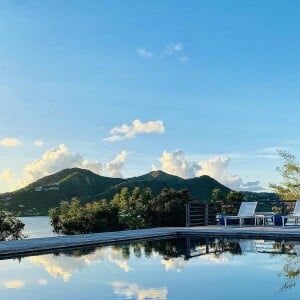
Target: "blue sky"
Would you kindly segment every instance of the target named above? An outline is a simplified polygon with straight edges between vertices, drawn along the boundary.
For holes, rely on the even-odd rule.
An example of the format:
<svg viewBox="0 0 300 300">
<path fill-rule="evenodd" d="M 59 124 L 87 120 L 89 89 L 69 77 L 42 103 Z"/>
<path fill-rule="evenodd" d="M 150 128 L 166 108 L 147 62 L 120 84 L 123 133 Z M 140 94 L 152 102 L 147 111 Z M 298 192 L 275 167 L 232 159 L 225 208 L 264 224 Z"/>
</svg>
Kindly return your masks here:
<svg viewBox="0 0 300 300">
<path fill-rule="evenodd" d="M 103 175 L 128 177 L 142 174 L 157 168 L 185 177 L 197 176 L 207 173 L 233 188 L 255 190 L 267 187 L 268 183 L 280 181 L 275 169 L 280 164 L 275 149 L 284 148 L 300 157 L 299 119 L 300 73 L 300 3 L 294 1 L 83 1 L 2 0 L 0 7 L 0 192 L 10 190 L 64 167 L 85 166 Z M 105 141 L 114 127 L 120 134 L 123 123 L 128 125 L 119 141 Z M 132 125 L 134 120 L 140 120 L 141 128 Z M 33 144 L 36 140 L 41 140 L 38 147 Z"/>
</svg>

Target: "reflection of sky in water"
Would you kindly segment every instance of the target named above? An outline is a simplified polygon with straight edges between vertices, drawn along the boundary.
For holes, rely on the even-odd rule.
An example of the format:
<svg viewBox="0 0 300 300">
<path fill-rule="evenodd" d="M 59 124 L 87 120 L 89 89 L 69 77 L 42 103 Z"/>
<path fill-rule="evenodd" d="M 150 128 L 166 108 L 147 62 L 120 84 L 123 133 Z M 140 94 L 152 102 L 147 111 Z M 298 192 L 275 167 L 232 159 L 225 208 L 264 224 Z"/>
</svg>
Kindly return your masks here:
<svg viewBox="0 0 300 300">
<path fill-rule="evenodd" d="M 287 264 L 295 270 L 300 270 L 300 258 L 296 255 L 261 253 L 253 252 L 253 246 L 246 248 L 245 243 L 236 242 L 230 246 L 234 251 L 227 247 L 223 252 L 205 254 L 187 260 L 185 256 L 187 249 L 183 248 L 186 242 L 170 247 L 173 243 L 160 241 L 157 245 L 149 249 L 146 243 L 128 246 L 103 247 L 92 250 L 78 250 L 68 253 L 57 255 L 49 254 L 24 258 L 20 261 L 16 259 L 0 261 L 0 291 L 1 299 L 99 299 L 237 299 L 241 298 L 246 299 L 299 299 L 300 278 L 294 278 L 292 289 L 280 290 L 286 280 L 283 271 Z M 216 252 L 217 247 L 214 245 L 209 248 Z M 260 249 L 265 245 L 260 240 Z M 292 245 L 289 252 L 293 253 Z"/>
</svg>

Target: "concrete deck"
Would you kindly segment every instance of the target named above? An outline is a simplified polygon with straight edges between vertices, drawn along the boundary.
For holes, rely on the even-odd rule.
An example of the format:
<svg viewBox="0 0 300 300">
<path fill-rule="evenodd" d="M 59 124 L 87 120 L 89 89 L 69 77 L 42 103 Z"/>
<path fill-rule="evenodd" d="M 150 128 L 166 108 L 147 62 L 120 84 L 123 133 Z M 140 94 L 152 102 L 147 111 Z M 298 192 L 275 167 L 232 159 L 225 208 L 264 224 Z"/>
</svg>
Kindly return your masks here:
<svg viewBox="0 0 300 300">
<path fill-rule="evenodd" d="M 222 237 L 245 238 L 282 239 L 281 240 L 300 240 L 300 227 L 261 227 L 247 226 L 243 227 L 229 226 L 225 226 L 211 226 L 193 227 L 189 228 L 183 227 L 142 229 L 140 230 L 122 231 L 91 234 L 53 237 L 0 242 L 0 259 L 19 256 L 25 256 L 42 253 L 49 253 L 65 249 L 92 246 L 108 245 L 113 244 L 131 241 L 180 237 L 193 235 L 209 237 Z"/>
</svg>

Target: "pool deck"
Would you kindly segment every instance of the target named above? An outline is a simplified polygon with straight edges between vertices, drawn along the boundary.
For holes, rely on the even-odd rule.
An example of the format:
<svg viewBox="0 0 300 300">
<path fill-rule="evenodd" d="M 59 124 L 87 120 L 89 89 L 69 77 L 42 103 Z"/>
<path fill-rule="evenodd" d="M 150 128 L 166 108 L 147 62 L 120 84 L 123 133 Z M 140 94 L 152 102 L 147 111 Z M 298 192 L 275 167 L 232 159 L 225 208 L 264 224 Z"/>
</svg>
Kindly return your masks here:
<svg viewBox="0 0 300 300">
<path fill-rule="evenodd" d="M 277 227 L 267 226 L 263 227 L 245 226 L 243 227 L 214 225 L 216 226 L 186 227 L 179 227 L 157 228 L 123 231 L 76 235 L 29 239 L 0 242 L 0 259 L 12 257 L 25 256 L 43 253 L 47 253 L 74 248 L 92 246 L 110 245 L 118 243 L 133 241 L 155 239 L 163 239 L 183 236 L 216 237 L 251 238 L 267 239 L 294 240 L 300 241 L 300 226 L 296 227 Z"/>
</svg>

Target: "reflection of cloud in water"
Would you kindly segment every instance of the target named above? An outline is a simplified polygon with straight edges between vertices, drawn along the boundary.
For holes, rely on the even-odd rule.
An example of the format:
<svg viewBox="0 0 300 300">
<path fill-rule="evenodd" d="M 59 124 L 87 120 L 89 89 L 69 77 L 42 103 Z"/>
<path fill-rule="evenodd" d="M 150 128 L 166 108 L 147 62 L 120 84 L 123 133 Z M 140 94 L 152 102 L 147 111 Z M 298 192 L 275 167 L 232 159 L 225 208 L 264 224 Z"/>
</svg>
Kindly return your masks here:
<svg viewBox="0 0 300 300">
<path fill-rule="evenodd" d="M 222 253 L 221 255 L 211 254 L 204 255 L 200 257 L 200 259 L 214 263 L 219 264 L 227 264 L 229 263 L 231 259 L 231 255 L 228 253 Z"/>
<path fill-rule="evenodd" d="M 114 263 L 126 272 L 128 272 L 132 270 L 132 268 L 128 266 L 128 262 L 125 260 L 124 259 L 121 251 L 120 250 L 111 248 L 108 257 L 109 261 Z"/>
<path fill-rule="evenodd" d="M 158 288 L 150 288 L 148 289 L 142 288 L 135 283 L 129 283 L 116 281 L 112 283 L 111 284 L 114 289 L 114 293 L 117 295 L 123 296 L 127 298 L 131 298 L 134 297 L 138 300 L 151 299 L 166 299 L 168 291 L 166 287 Z"/>
<path fill-rule="evenodd" d="M 124 260 L 121 250 L 112 248 L 98 248 L 91 254 L 75 257 L 77 256 L 69 256 L 62 254 L 58 256 L 53 256 L 52 254 L 39 256 L 34 256 L 25 259 L 27 259 L 35 264 L 43 266 L 50 275 L 55 278 L 62 278 L 65 282 L 69 281 L 73 273 L 83 270 L 87 265 L 97 262 L 101 262 L 106 259 L 112 263 L 115 264 L 126 272 L 133 270 L 128 266 L 128 261 Z M 39 282 L 39 284 L 43 284 Z"/>
<path fill-rule="evenodd" d="M 58 256 L 48 255 L 29 257 L 28 260 L 38 265 L 42 265 L 45 269 L 52 277 L 57 278 L 61 278 L 65 281 L 69 281 L 73 273 L 79 271 L 83 270 L 85 267 L 93 262 L 100 262 L 104 260 L 105 254 L 105 248 L 100 248 L 102 249 L 97 249 L 94 253 L 87 255 L 79 257 L 70 256 L 62 255 Z"/>
<path fill-rule="evenodd" d="M 214 264 L 233 265 L 239 265 L 244 264 L 240 261 L 232 260 L 233 259 L 233 255 L 232 254 L 228 252 L 223 252 L 225 253 L 217 254 L 213 254 L 215 253 L 208 254 L 198 257 L 198 262 L 200 262 L 202 264 Z"/>
<path fill-rule="evenodd" d="M 3 284 L 6 288 L 13 289 L 19 289 L 24 287 L 25 285 L 25 281 L 19 280 L 9 280 L 11 281 L 7 281 L 3 282 Z"/>
<path fill-rule="evenodd" d="M 165 264 L 165 269 L 166 271 L 173 270 L 179 272 L 185 269 L 186 265 L 187 265 L 187 261 L 185 260 L 181 257 L 178 257 L 176 258 L 162 259 L 161 262 L 164 266 Z"/>
</svg>

